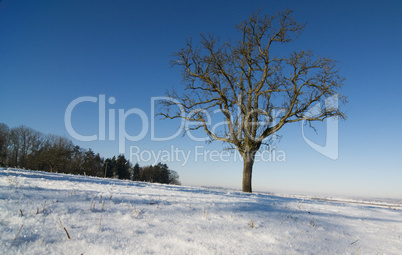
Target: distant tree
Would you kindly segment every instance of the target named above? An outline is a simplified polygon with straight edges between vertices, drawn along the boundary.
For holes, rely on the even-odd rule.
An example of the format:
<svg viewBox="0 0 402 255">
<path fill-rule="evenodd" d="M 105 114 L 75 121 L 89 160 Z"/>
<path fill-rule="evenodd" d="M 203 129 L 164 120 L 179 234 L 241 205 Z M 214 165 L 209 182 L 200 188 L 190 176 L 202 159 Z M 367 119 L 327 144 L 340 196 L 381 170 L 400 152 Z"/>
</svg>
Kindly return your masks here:
<svg viewBox="0 0 402 255">
<path fill-rule="evenodd" d="M 45 135 L 31 128 L 24 126 L 15 127 L 10 130 L 7 125 L 0 123 L 0 166 L 7 165 L 38 170 L 55 171 L 64 173 L 81 174 L 85 173 L 92 176 L 104 177 L 105 173 L 105 169 L 104 160 L 98 152 L 96 155 L 92 149 L 87 150 L 75 145 L 68 138 L 51 134 Z M 108 177 L 114 177 L 113 169 L 116 165 L 116 158 L 108 159 L 111 163 L 108 167 Z M 118 175 L 116 167 L 116 176 Z M 124 178 L 128 177 L 123 174 Z"/>
<path fill-rule="evenodd" d="M 95 154 L 92 149 L 87 149 L 89 150 L 84 153 L 84 162 L 82 167 L 86 174 L 92 176 L 103 177 L 104 175 L 103 165 L 104 161 L 103 158 L 100 157 L 99 153 Z"/>
<path fill-rule="evenodd" d="M 62 173 L 81 174 L 85 173 L 87 175 L 101 177 L 116 178 L 129 180 L 165 183 L 180 184 L 178 180 L 179 176 L 175 171 L 169 170 L 166 164 L 159 163 L 154 166 L 149 166 L 142 169 L 137 162 L 132 170 L 130 163 L 123 154 L 115 157 L 105 159 L 101 157 L 99 153 L 96 154 L 91 148 L 87 150 L 73 144 L 72 141 L 64 137 L 50 134 L 45 136 L 43 134 L 25 126 L 20 126 L 10 130 L 7 125 L 0 123 L 0 166 L 8 164 L 15 166 L 26 167 L 37 170 L 54 171 Z"/>
<path fill-rule="evenodd" d="M 70 165 L 75 146 L 73 144 L 70 140 L 64 137 L 53 135 L 47 135 L 46 140 L 43 147 L 42 154 L 41 152 L 43 162 L 47 165 L 48 170 L 51 172 L 55 171 L 58 172 L 68 172 L 69 168 L 67 167 Z"/>
<path fill-rule="evenodd" d="M 147 182 L 154 182 L 154 176 L 153 172 L 154 170 L 153 166 L 143 166 L 145 167 L 141 167 L 140 172 L 140 181 Z"/>
<path fill-rule="evenodd" d="M 26 166 L 24 167 L 31 169 L 38 169 L 40 163 L 39 154 L 45 140 L 45 136 L 40 132 L 33 130 L 32 131 L 29 135 L 28 142 L 28 147 L 26 153 Z"/>
<path fill-rule="evenodd" d="M 167 95 L 175 100 L 162 102 L 164 107 L 160 114 L 166 118 L 190 121 L 192 125 L 187 125 L 186 131 L 202 129 L 212 141 L 220 141 L 227 145 L 227 149 L 238 151 L 243 159 L 243 179 L 242 186 L 244 192 L 252 192 L 252 172 L 256 153 L 265 145 L 269 147 L 271 138 L 286 124 L 302 121 L 309 123 L 323 120 L 329 117 L 345 117 L 338 107 L 338 102 L 346 101 L 345 97 L 338 94 L 344 79 L 340 76 L 337 62 L 327 57 L 315 57 L 311 51 L 290 52 L 285 46 L 299 35 L 304 28 L 303 24 L 298 23 L 293 19 L 291 11 L 284 11 L 272 16 L 256 14 L 236 26 L 239 35 L 238 39 L 222 42 L 214 35 L 202 36 L 200 47 L 188 40 L 186 47 L 175 53 L 173 64 L 180 67 L 184 78 L 185 86 L 183 94 L 171 90 Z M 210 117 L 219 111 L 223 116 L 225 124 L 218 127 L 210 124 Z M 309 111 L 313 106 L 317 107 L 312 115 Z M 180 102 L 180 108 L 176 105 Z"/>
<path fill-rule="evenodd" d="M 107 178 L 113 178 L 115 176 L 114 171 L 116 163 L 116 159 L 114 156 L 113 158 L 109 158 L 105 159 L 103 169 L 107 173 L 105 174 Z"/>
<path fill-rule="evenodd" d="M 70 168 L 69 172 L 73 174 L 82 174 L 84 171 L 84 167 L 85 159 L 84 161 L 85 154 L 85 150 L 79 146 L 77 145 L 75 146 L 74 147 L 72 153 L 72 159 L 69 168 Z"/>
<path fill-rule="evenodd" d="M 95 176 L 99 177 L 103 177 L 104 175 L 104 171 L 103 166 L 104 162 L 104 158 L 101 157 L 99 153 L 98 152 L 95 156 L 94 161 L 95 161 L 96 169 L 96 174 Z"/>
<path fill-rule="evenodd" d="M 137 162 L 134 166 L 133 171 L 133 181 L 139 181 L 140 179 L 140 170 L 141 170 L 139 165 Z"/>
<path fill-rule="evenodd" d="M 21 147 L 19 139 L 19 135 L 15 129 L 13 129 L 10 131 L 9 138 L 9 150 L 8 161 L 8 165 L 15 167 L 19 166 L 20 152 L 20 147 Z"/>
<path fill-rule="evenodd" d="M 181 182 L 179 180 L 179 176 L 177 172 L 173 170 L 169 170 L 169 179 L 168 184 L 177 185 L 181 185 Z"/>
<path fill-rule="evenodd" d="M 160 162 L 154 167 L 157 169 L 157 178 L 156 182 L 164 184 L 169 184 L 169 176 L 170 170 L 169 170 L 167 165 Z"/>
<path fill-rule="evenodd" d="M 130 180 L 130 164 L 128 160 L 126 160 L 124 155 L 122 154 L 118 156 L 116 162 L 116 166 L 115 166 L 117 173 L 119 179 L 125 179 Z"/>
<path fill-rule="evenodd" d="M 94 161 L 95 155 L 95 153 L 91 150 L 93 149 L 90 149 L 84 152 L 84 160 L 83 169 L 86 175 L 88 175 L 95 176 L 96 170 L 96 166 Z"/>
<path fill-rule="evenodd" d="M 180 185 L 179 176 L 176 172 L 169 169 L 167 165 L 160 162 L 156 165 L 152 166 L 146 166 L 141 168 L 140 176 L 140 180 L 142 181 L 149 182 L 153 182 L 165 184 L 171 184 Z"/>
<path fill-rule="evenodd" d="M 36 162 L 28 162 L 28 155 L 38 152 L 43 141 L 43 135 L 39 132 L 28 127 L 24 126 L 19 126 L 11 129 L 9 137 L 10 154 L 9 163 L 10 165 L 22 167 L 23 168 L 30 167 L 30 164 L 35 166 Z M 34 158 L 31 160 L 35 160 Z"/>
<path fill-rule="evenodd" d="M 6 124 L 0 123 L 0 166 L 5 166 L 7 161 L 8 151 L 9 140 L 10 130 L 8 126 Z"/>
</svg>

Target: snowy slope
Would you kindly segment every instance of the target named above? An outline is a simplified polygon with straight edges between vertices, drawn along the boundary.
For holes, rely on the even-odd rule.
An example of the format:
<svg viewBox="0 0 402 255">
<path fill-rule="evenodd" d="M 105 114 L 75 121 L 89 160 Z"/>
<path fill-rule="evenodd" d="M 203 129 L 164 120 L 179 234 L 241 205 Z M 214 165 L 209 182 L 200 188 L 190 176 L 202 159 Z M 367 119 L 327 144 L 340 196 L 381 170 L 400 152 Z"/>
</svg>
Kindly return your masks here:
<svg viewBox="0 0 402 255">
<path fill-rule="evenodd" d="M 261 194 L 245 194 L 233 191 L 162 185 L 31 171 L 8 169 L 0 169 L 0 253 L 5 254 L 402 254 L 402 213 L 397 204 L 392 208 L 349 203 L 284 197 Z"/>
</svg>

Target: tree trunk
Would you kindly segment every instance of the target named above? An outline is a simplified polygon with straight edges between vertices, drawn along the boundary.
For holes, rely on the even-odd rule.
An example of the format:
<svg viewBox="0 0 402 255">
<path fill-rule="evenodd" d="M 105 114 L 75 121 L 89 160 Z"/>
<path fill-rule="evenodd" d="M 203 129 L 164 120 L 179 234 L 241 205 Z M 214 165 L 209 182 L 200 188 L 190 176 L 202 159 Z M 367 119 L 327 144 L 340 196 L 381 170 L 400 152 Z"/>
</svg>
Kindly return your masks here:
<svg viewBox="0 0 402 255">
<path fill-rule="evenodd" d="M 242 188 L 243 192 L 246 192 L 251 193 L 252 191 L 252 171 L 254 162 L 254 158 L 255 154 L 253 153 L 246 153 L 243 157 L 244 162 L 243 171 L 243 179 Z"/>
</svg>

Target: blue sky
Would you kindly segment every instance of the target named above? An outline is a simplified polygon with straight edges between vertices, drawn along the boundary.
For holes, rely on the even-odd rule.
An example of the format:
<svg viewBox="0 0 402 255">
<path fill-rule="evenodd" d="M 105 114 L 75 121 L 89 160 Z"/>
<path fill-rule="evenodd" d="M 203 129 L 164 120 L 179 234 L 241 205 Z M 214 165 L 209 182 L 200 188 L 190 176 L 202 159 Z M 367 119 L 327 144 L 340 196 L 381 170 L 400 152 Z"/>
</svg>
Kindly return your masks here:
<svg viewBox="0 0 402 255">
<path fill-rule="evenodd" d="M 11 127 L 25 125 L 42 132 L 66 136 L 82 147 L 91 148 L 106 158 L 118 154 L 118 110 L 141 109 L 151 125 L 151 98 L 165 95 L 165 89 L 182 87 L 180 70 L 169 65 L 173 53 L 184 46 L 187 38 L 197 41 L 200 33 L 213 33 L 223 38 L 237 38 L 234 26 L 260 8 L 267 14 L 286 9 L 293 9 L 296 21 L 307 23 L 304 33 L 292 45 L 298 49 L 311 49 L 317 54 L 328 56 L 339 61 L 345 81 L 342 93 L 348 97 L 349 102 L 344 108 L 349 119 L 339 122 L 339 159 L 332 160 L 315 151 L 303 140 L 300 123 L 287 126 L 279 132 L 283 137 L 277 147 L 286 154 L 285 162 L 256 162 L 254 169 L 254 190 L 290 193 L 328 194 L 350 196 L 402 197 L 401 181 L 402 135 L 400 130 L 402 106 L 399 102 L 402 89 L 400 76 L 402 69 L 402 1 L 229 1 L 137 1 L 18 1 L 2 0 L 0 4 L 0 121 Z M 86 96 L 98 98 L 100 94 L 106 97 L 106 141 L 83 142 L 75 140 L 66 130 L 64 119 L 66 109 L 73 100 Z M 228 162 L 196 161 L 193 153 L 191 159 L 183 166 L 183 162 L 171 159 L 167 164 L 179 172 L 183 185 L 211 185 L 241 188 L 242 163 L 234 158 Z M 158 153 L 174 149 L 195 153 L 197 146 L 203 146 L 204 150 L 219 150 L 223 147 L 218 142 L 210 145 L 180 136 L 165 142 L 151 141 L 150 131 L 138 142 L 126 141 L 126 155 L 130 158 L 129 149 L 132 145 L 138 150 Z M 83 135 L 98 134 L 98 103 L 85 102 L 77 105 L 72 114 L 72 125 L 77 132 Z M 179 122 L 156 120 L 155 135 L 162 136 L 174 134 Z M 127 116 L 125 131 L 133 136 L 139 133 L 143 124 L 138 115 Z M 308 138 L 319 143 L 325 142 L 325 125 L 319 124 L 317 133 L 306 131 Z M 116 141 L 109 141 L 109 110 L 116 112 Z M 110 96 L 116 100 L 114 104 L 107 103 Z M 141 165 L 154 163 L 144 160 Z"/>
</svg>

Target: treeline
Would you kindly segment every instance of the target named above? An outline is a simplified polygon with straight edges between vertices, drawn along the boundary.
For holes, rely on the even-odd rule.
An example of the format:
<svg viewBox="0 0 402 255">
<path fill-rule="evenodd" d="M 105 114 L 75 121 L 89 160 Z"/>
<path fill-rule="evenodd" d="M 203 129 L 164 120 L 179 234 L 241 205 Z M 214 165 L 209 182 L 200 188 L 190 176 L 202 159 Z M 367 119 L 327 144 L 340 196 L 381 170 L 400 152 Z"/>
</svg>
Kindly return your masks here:
<svg viewBox="0 0 402 255">
<path fill-rule="evenodd" d="M 10 129 L 6 124 L 0 123 L 0 166 L 5 166 L 72 174 L 83 174 L 91 176 L 123 179 L 136 181 L 155 182 L 159 183 L 180 185 L 179 176 L 176 171 L 170 170 L 166 164 L 160 163 L 154 166 L 139 167 L 138 163 L 134 165 L 122 155 L 115 156 L 111 158 L 104 158 L 90 149 L 85 149 L 73 144 L 73 142 L 67 138 L 55 135 L 45 135 L 31 128 L 25 126 L 21 126 Z"/>
</svg>

